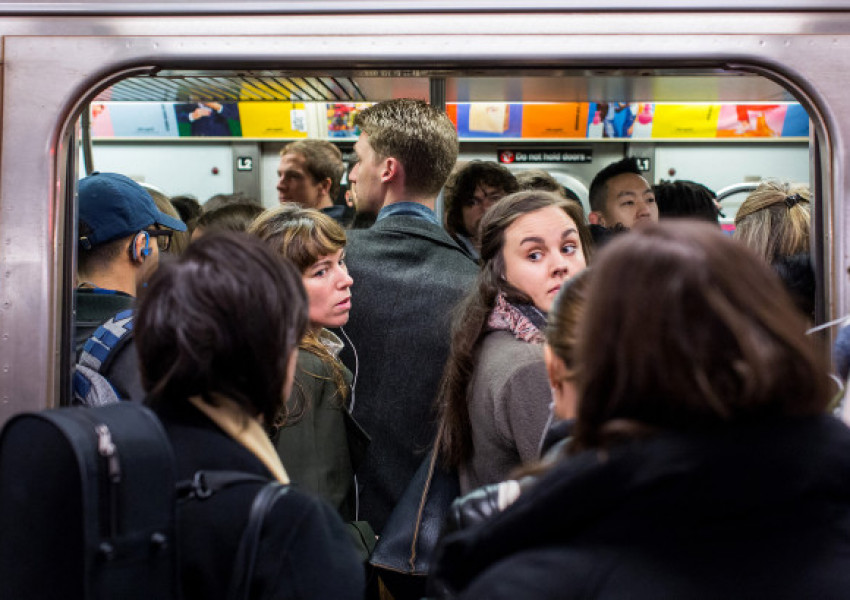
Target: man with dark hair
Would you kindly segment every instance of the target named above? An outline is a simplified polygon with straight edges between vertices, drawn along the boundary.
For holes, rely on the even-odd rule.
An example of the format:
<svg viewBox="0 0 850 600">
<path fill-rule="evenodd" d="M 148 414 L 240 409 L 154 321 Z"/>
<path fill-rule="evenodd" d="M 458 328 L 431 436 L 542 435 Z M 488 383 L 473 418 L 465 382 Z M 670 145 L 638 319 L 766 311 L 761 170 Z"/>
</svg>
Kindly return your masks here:
<svg viewBox="0 0 850 600">
<path fill-rule="evenodd" d="M 554 192 L 563 197 L 581 204 L 579 196 L 571 189 L 563 185 L 552 175 L 548 172 L 542 169 L 527 169 L 516 174 L 516 178 L 520 191 L 531 190 L 541 190 Z"/>
<path fill-rule="evenodd" d="M 279 178 L 277 186 L 279 202 L 293 202 L 305 208 L 319 209 L 338 221 L 343 218 L 346 206 L 342 205 L 335 205 L 334 200 L 339 194 L 340 184 L 345 168 L 340 150 L 333 144 L 324 140 L 309 139 L 292 142 L 283 148 L 277 173 Z"/>
<path fill-rule="evenodd" d="M 661 219 L 684 217 L 704 220 L 718 225 L 720 212 L 715 193 L 704 185 L 689 180 L 679 180 L 675 181 L 664 181 L 653 186 L 653 190 Z"/>
<path fill-rule="evenodd" d="M 636 157 L 629 157 L 608 165 L 595 176 L 591 184 L 589 194 L 591 212 L 588 216 L 592 231 L 598 229 L 593 235 L 596 239 L 599 227 L 610 229 L 632 228 L 641 224 L 658 221 L 658 210 L 652 188 L 639 170 Z"/>
<path fill-rule="evenodd" d="M 358 162 L 350 174 L 359 202 L 381 207 L 376 223 L 369 229 L 350 231 L 346 258 L 354 281 L 352 310 L 346 330 L 357 352 L 344 351 L 343 358 L 349 368 L 358 374 L 352 412 L 373 439 L 357 478 L 362 487 L 361 514 L 379 533 L 435 436 L 435 418 L 432 407 L 449 349 L 451 312 L 478 274 L 475 263 L 443 229 L 434 210 L 436 198 L 457 160 L 458 144 L 455 127 L 444 112 L 419 100 L 399 99 L 379 103 L 358 114 L 356 121 L 362 132 L 355 146 Z"/>
<path fill-rule="evenodd" d="M 520 190 L 541 190 L 554 192 L 566 198 L 565 188 L 549 173 L 542 169 L 528 169 L 517 173 L 516 178 Z"/>
<path fill-rule="evenodd" d="M 75 295 L 76 312 L 75 345 L 78 353 L 89 337 L 102 323 L 120 312 L 133 306 L 138 287 L 155 269 L 161 252 L 168 248 L 174 231 L 186 231 L 186 226 L 181 221 L 158 210 L 153 199 L 140 185 L 123 175 L 112 173 L 95 173 L 79 181 L 78 187 L 79 225 L 77 284 Z M 111 363 L 123 372 L 125 368 L 116 366 L 126 358 L 132 372 L 124 378 L 101 373 L 111 382 L 121 398 L 142 398 L 138 369 L 135 364 L 135 351 L 127 352 L 122 351 L 121 361 L 117 357 Z"/>
<path fill-rule="evenodd" d="M 476 161 L 470 162 L 456 170 L 448 180 L 444 193 L 446 230 L 470 255 L 477 259 L 479 255 L 478 225 L 483 215 L 492 205 L 503 197 L 518 190 L 517 180 L 509 170 L 494 162 Z"/>
</svg>

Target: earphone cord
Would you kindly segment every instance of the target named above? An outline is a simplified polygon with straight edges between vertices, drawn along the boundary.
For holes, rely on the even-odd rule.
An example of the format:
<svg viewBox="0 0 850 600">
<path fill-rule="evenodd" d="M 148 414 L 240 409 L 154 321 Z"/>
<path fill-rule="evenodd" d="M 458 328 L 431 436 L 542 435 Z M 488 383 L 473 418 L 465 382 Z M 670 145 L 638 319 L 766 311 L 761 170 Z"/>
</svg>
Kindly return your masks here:
<svg viewBox="0 0 850 600">
<path fill-rule="evenodd" d="M 356 399 L 355 392 L 359 369 L 359 360 L 355 346 L 350 339 L 343 328 L 341 326 L 339 330 L 347 342 L 353 353 L 355 361 L 355 367 L 351 387 L 351 400 L 349 406 L 349 413 L 353 413 L 355 406 Z"/>
<path fill-rule="evenodd" d="M 355 392 L 359 369 L 359 360 L 355 346 L 350 339 L 342 327 L 340 327 L 340 331 L 354 354 L 355 366 L 351 387 L 351 400 L 349 406 L 349 414 L 353 414 L 356 397 Z M 360 507 L 359 494 L 359 485 L 356 473 L 354 477 L 355 505 L 355 520 L 359 520 L 359 511 Z"/>
</svg>

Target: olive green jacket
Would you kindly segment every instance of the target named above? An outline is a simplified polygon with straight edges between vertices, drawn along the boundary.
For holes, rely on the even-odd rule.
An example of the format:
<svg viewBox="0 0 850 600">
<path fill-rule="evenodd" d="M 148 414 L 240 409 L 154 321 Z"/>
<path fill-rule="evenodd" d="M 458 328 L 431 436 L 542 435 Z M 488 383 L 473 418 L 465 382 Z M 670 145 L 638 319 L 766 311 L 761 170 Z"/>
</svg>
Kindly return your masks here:
<svg viewBox="0 0 850 600">
<path fill-rule="evenodd" d="M 277 431 L 272 438 L 282 462 L 293 484 L 300 489 L 317 495 L 330 503 L 347 522 L 355 519 L 355 497 L 354 476 L 369 443 L 368 435 L 359 427 L 348 412 L 347 407 L 350 396 L 351 373 L 345 368 L 344 373 L 349 392 L 344 400 L 339 396 L 330 365 L 317 355 L 304 350 L 299 350 L 294 387 L 286 406 L 292 410 L 305 406 L 302 417 L 291 425 L 286 425 Z"/>
</svg>

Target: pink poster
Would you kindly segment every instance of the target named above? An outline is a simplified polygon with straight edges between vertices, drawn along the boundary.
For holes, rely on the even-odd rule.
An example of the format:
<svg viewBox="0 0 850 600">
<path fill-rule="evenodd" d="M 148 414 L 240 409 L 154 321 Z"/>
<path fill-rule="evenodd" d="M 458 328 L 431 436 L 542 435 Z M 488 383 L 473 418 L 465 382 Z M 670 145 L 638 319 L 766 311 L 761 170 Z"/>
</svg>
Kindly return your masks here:
<svg viewBox="0 0 850 600">
<path fill-rule="evenodd" d="M 91 133 L 93 137 L 114 137 L 114 130 L 108 108 L 104 103 L 92 103 L 90 107 L 91 109 Z"/>
<path fill-rule="evenodd" d="M 717 137 L 738 137 L 742 138 L 759 137 L 777 137 L 781 136 L 787 108 L 786 104 L 723 104 L 720 111 L 717 129 Z"/>
</svg>

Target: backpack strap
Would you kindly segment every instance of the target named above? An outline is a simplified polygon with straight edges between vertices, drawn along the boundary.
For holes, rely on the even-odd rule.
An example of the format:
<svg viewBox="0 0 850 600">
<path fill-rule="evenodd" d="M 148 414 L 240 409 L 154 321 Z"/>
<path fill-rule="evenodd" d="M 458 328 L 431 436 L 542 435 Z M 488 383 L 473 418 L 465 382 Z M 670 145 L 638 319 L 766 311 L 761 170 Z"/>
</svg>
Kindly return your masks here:
<svg viewBox="0 0 850 600">
<path fill-rule="evenodd" d="M 219 491 L 238 484 L 247 483 L 268 483 L 269 479 L 263 476 L 237 471 L 207 471 L 199 470 L 194 475 L 192 480 L 182 480 L 177 483 L 177 495 L 179 500 L 185 500 L 194 499 L 203 500 L 210 497 Z"/>
<path fill-rule="evenodd" d="M 259 547 L 262 529 L 265 519 L 277 500 L 288 492 L 290 487 L 261 476 L 237 471 L 197 471 L 191 480 L 184 480 L 177 483 L 177 499 L 184 501 L 195 499 L 202 501 L 212 496 L 219 491 L 242 483 L 261 483 L 265 484 L 255 496 L 251 506 L 247 525 L 240 540 L 233 566 L 228 596 L 228 600 L 248 600 Z"/>
<path fill-rule="evenodd" d="M 113 386 L 104 375 L 120 349 L 131 341 L 134 321 L 133 309 L 127 309 L 118 313 L 100 325 L 85 342 L 78 358 L 73 378 L 73 403 L 86 406 L 102 406 L 120 401 L 121 398 Z"/>
<path fill-rule="evenodd" d="M 134 314 L 132 309 L 127 309 L 118 313 L 100 325 L 85 342 L 79 358 L 77 362 L 92 369 L 101 374 L 107 370 L 119 350 L 131 340 L 134 323 Z"/>
<path fill-rule="evenodd" d="M 77 363 L 72 379 L 73 389 L 73 401 L 75 405 L 94 407 L 117 403 L 120 399 L 118 393 L 108 380 L 95 370 Z"/>
<path fill-rule="evenodd" d="M 270 482 L 258 492 L 253 501 L 247 526 L 241 538 L 234 563 L 227 600 L 250 600 L 250 590 L 260 543 L 262 528 L 266 517 L 269 513 L 277 500 L 288 492 L 291 487 L 275 482 Z"/>
</svg>

